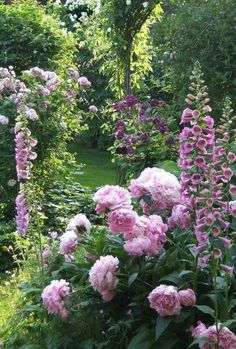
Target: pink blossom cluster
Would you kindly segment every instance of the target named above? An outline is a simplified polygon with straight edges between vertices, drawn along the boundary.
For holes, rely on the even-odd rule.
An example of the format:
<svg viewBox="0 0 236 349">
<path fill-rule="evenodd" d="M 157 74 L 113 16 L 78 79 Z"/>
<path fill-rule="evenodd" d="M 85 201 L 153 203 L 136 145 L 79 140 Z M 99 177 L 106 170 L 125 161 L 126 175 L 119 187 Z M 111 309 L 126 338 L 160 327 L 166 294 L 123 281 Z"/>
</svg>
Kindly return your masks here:
<svg viewBox="0 0 236 349">
<path fill-rule="evenodd" d="M 53 280 L 49 285 L 45 287 L 42 293 L 42 298 L 44 306 L 46 307 L 49 314 L 52 314 L 57 315 L 63 318 L 63 319 L 67 318 L 69 313 L 65 306 L 65 302 L 68 297 L 70 293 L 69 283 L 62 279 L 60 280 Z"/>
<path fill-rule="evenodd" d="M 132 197 L 139 198 L 147 195 L 151 197 L 153 204 L 155 208 L 160 210 L 167 209 L 172 209 L 173 206 L 180 203 L 180 184 L 176 176 L 162 169 L 156 168 L 146 168 L 137 179 L 131 180 L 131 183 L 129 189 L 131 193 Z"/>
<path fill-rule="evenodd" d="M 134 211 L 131 205 L 131 198 L 129 192 L 125 189 L 118 186 L 110 186 L 108 185 L 95 192 L 94 199 L 97 204 L 96 209 L 97 213 L 103 213 L 110 209 L 108 216 L 109 228 L 112 233 L 116 234 L 122 233 L 125 241 L 124 248 L 129 255 L 136 256 L 148 255 L 151 256 L 159 255 L 163 248 L 166 238 L 167 225 L 163 223 L 163 221 L 161 217 L 157 215 L 151 215 L 150 217 L 140 216 Z"/>
<path fill-rule="evenodd" d="M 17 230 L 18 234 L 23 236 L 26 234 L 28 227 L 30 219 L 30 215 L 29 213 L 30 209 L 29 206 L 26 201 L 25 195 L 21 193 L 17 195 L 16 202 L 16 216 Z"/>
<path fill-rule="evenodd" d="M 34 67 L 29 70 L 25 71 L 25 73 L 41 80 L 45 82 L 47 84 L 44 86 L 40 86 L 38 91 L 42 96 L 46 96 L 50 94 L 52 92 L 56 91 L 60 81 L 56 73 L 54 72 L 49 71 L 45 71 L 41 69 L 38 67 Z"/>
<path fill-rule="evenodd" d="M 31 162 L 32 160 L 36 159 L 37 155 L 36 152 L 32 151 L 32 148 L 36 146 L 38 141 L 32 138 L 31 137 L 31 133 L 28 129 L 24 129 L 17 133 L 16 132 L 15 141 L 15 155 L 16 163 L 17 177 L 19 181 L 23 180 L 28 179 L 30 178 L 32 165 Z"/>
<path fill-rule="evenodd" d="M 163 223 L 163 221 L 161 217 L 157 215 L 152 215 L 148 217 L 143 216 L 137 217 L 136 222 L 132 229 L 132 230 L 124 232 L 124 237 L 125 241 L 124 248 L 127 253 L 132 256 L 140 256 L 144 255 L 155 256 L 160 254 L 166 241 L 166 237 L 167 225 Z"/>
<path fill-rule="evenodd" d="M 183 305 L 184 306 L 194 306 L 196 302 L 196 296 L 193 290 L 189 289 L 178 291 L 176 287 L 164 285 L 161 285 L 157 287 L 149 294 L 148 299 L 150 303 L 151 308 L 155 309 L 159 314 L 162 317 L 168 316 L 179 315 Z"/>
<path fill-rule="evenodd" d="M 110 255 L 105 256 L 101 256 L 95 263 L 91 269 L 89 273 L 89 281 L 94 289 L 100 293 L 105 301 L 109 301 L 113 298 L 115 294 L 115 290 L 119 281 L 117 276 L 118 272 L 119 262 L 118 258 Z"/>
<path fill-rule="evenodd" d="M 215 348 L 224 349 L 235 349 L 236 347 L 236 336 L 226 327 L 221 327 L 220 323 L 219 325 L 218 323 L 218 331 L 216 325 L 211 326 L 207 328 L 201 321 L 198 321 L 196 328 L 192 329 L 192 334 L 193 338 L 198 339 L 204 338 L 208 339 L 213 342 L 212 344 L 208 343 L 199 344 L 199 348 L 202 349 L 217 349 Z M 217 332 L 219 332 L 219 346 L 216 345 L 218 340 L 218 334 Z"/>
<path fill-rule="evenodd" d="M 105 186 L 98 190 L 95 194 L 93 198 L 96 204 L 96 210 L 97 214 L 105 213 L 109 210 L 111 211 L 120 208 L 131 208 L 131 197 L 129 191 L 119 186 L 105 185 Z"/>
</svg>

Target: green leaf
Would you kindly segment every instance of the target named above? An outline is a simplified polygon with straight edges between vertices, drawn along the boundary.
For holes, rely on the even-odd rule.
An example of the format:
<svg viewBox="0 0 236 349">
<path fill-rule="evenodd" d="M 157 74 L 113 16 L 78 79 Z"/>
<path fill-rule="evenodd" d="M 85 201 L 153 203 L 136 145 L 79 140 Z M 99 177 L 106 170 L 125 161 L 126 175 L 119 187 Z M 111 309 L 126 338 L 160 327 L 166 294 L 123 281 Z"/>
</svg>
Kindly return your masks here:
<svg viewBox="0 0 236 349">
<path fill-rule="evenodd" d="M 128 280 L 128 284 L 130 287 L 137 278 L 138 274 L 138 271 L 137 273 L 133 273 L 129 278 Z"/>
<path fill-rule="evenodd" d="M 192 347 L 197 344 L 214 344 L 216 343 L 212 341 L 208 338 L 206 337 L 203 337 L 195 339 L 187 349 L 191 348 Z"/>
<path fill-rule="evenodd" d="M 171 318 L 169 317 L 163 317 L 159 316 L 156 321 L 156 329 L 155 340 L 157 341 L 166 329 L 171 322 Z"/>
<path fill-rule="evenodd" d="M 161 279 L 160 277 L 160 281 L 169 281 L 177 285 L 179 282 L 180 281 L 178 277 L 178 273 L 177 272 L 173 272 L 173 273 L 167 275 L 162 277 Z"/>
<path fill-rule="evenodd" d="M 226 327 L 235 327 L 236 323 L 236 319 L 230 319 L 232 320 L 228 320 L 223 323 L 222 322 L 220 326 L 221 328 Z M 235 326 L 230 326 L 233 325 Z"/>
<path fill-rule="evenodd" d="M 215 310 L 208 306 L 204 305 L 195 305 L 195 307 L 203 313 L 211 315 L 214 319 L 215 316 Z"/>
<path fill-rule="evenodd" d="M 150 349 L 151 345 L 154 343 L 153 336 L 153 332 L 149 329 L 147 327 L 143 327 L 139 329 L 138 333 L 134 336 L 129 344 L 127 349 Z"/>
</svg>

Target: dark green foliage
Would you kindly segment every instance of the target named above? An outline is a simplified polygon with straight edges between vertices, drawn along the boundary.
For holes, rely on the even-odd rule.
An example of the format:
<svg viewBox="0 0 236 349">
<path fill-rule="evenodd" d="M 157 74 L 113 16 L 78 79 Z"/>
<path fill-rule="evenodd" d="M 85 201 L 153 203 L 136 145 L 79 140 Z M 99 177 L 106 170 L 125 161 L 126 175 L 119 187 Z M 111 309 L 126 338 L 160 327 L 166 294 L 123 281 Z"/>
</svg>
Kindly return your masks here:
<svg viewBox="0 0 236 349">
<path fill-rule="evenodd" d="M 48 16 L 42 6 L 38 5 L 36 1 L 31 0 L 25 1 L 15 1 L 10 5 L 7 6 L 0 3 L 0 66 L 7 66 L 12 65 L 18 74 L 23 70 L 28 69 L 34 66 L 38 66 L 43 69 L 58 71 L 62 69 L 61 63 L 70 60 L 74 52 L 73 39 L 64 31 L 60 30 L 59 23 L 52 16 Z"/>
<path fill-rule="evenodd" d="M 177 1 L 168 1 L 164 8 L 165 12 L 161 20 L 154 25 L 152 30 L 153 40 L 157 50 L 158 54 L 159 63 L 154 62 L 163 68 L 163 74 L 167 78 L 165 83 L 170 84 L 170 90 L 176 104 L 176 110 L 180 110 L 180 106 L 183 102 L 188 90 L 188 77 L 191 72 L 191 68 L 196 60 L 200 61 L 209 89 L 209 93 L 210 99 L 215 101 L 212 104 L 214 115 L 219 116 L 219 112 L 222 105 L 223 99 L 226 95 L 231 96 L 235 105 L 236 72 L 236 43 L 235 39 L 236 11 L 235 0 L 211 0 L 207 1 L 203 0 L 191 0 L 187 1 L 179 0 Z"/>
</svg>

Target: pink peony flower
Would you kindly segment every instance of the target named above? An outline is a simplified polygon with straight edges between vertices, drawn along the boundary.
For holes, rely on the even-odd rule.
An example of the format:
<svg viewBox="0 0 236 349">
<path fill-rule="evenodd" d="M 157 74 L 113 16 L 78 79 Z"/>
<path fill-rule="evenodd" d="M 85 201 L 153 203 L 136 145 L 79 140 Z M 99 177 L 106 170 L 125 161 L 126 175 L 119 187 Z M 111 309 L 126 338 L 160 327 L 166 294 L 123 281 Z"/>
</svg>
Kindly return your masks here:
<svg viewBox="0 0 236 349">
<path fill-rule="evenodd" d="M 169 229 L 174 230 L 178 228 L 185 229 L 189 229 L 191 225 L 191 220 L 189 212 L 186 206 L 182 205 L 175 205 L 172 210 L 172 212 L 171 216 L 168 220 Z"/>
<path fill-rule="evenodd" d="M 196 296 L 193 290 L 191 289 L 185 289 L 187 290 L 183 290 L 179 291 L 180 301 L 181 304 L 185 306 L 194 306 L 196 303 Z"/>
<path fill-rule="evenodd" d="M 166 316 L 179 315 L 181 310 L 180 296 L 177 290 L 174 286 L 161 285 L 157 287 L 149 294 L 148 299 L 150 303 L 151 308 L 155 309 L 162 317 Z"/>
<path fill-rule="evenodd" d="M 132 231 L 138 217 L 137 213 L 130 209 L 125 208 L 121 208 L 113 211 L 109 213 L 108 218 L 109 224 L 109 228 L 112 233 L 127 233 L 131 231 Z"/>
<path fill-rule="evenodd" d="M 55 280 L 51 281 L 51 284 L 45 287 L 42 294 L 42 298 L 44 306 L 46 307 L 49 314 L 59 315 L 60 317 L 65 318 L 67 317 L 69 313 L 65 307 L 65 301 L 68 296 L 70 292 L 69 283 L 68 283 L 64 280 Z"/>
<path fill-rule="evenodd" d="M 216 344 L 218 338 L 216 325 L 211 326 L 207 328 L 206 327 L 201 321 L 198 321 L 197 326 L 197 327 L 191 330 L 193 338 L 197 339 L 200 338 L 207 338 L 213 342 L 212 344 L 200 344 L 199 347 L 201 349 L 214 349 L 216 348 L 215 344 Z M 218 323 L 219 329 L 219 349 L 235 349 L 236 347 L 236 336 L 226 327 L 221 327 Z"/>
<path fill-rule="evenodd" d="M 140 197 L 146 194 L 150 195 L 154 203 L 154 207 L 158 209 L 162 209 L 171 208 L 176 204 L 180 203 L 180 185 L 176 177 L 172 174 L 162 169 L 154 168 L 146 168 L 137 179 L 131 181 L 131 184 L 129 188 L 133 197 Z"/>
<path fill-rule="evenodd" d="M 72 218 L 69 222 L 66 228 L 67 232 L 69 230 L 73 230 L 74 232 L 78 232 L 78 228 L 84 228 L 88 231 L 86 232 L 90 232 L 91 224 L 90 222 L 84 214 L 78 214 Z"/>
<path fill-rule="evenodd" d="M 89 273 L 89 281 L 94 289 L 98 291 L 102 296 L 105 301 L 109 301 L 113 298 L 115 294 L 115 290 L 119 281 L 117 277 L 119 262 L 118 258 L 110 255 L 105 256 L 101 256 L 95 263 L 91 269 Z"/>
<path fill-rule="evenodd" d="M 100 189 L 95 193 L 93 198 L 97 205 L 96 206 L 96 212 L 99 214 L 104 213 L 108 210 L 114 210 L 120 208 L 131 208 L 131 200 L 130 193 L 125 189 L 121 187 L 117 186 L 106 185 Z"/>
<path fill-rule="evenodd" d="M 152 256 L 159 255 L 163 248 L 166 238 L 167 225 L 163 223 L 162 218 L 156 215 L 151 215 L 149 218 L 145 217 L 138 217 L 134 226 L 132 230 L 124 233 L 124 237 L 126 241 L 124 248 L 129 255 L 135 256 L 148 255 Z"/>
<path fill-rule="evenodd" d="M 60 241 L 61 239 L 60 246 L 60 253 L 64 255 L 75 252 L 77 246 L 77 242 L 78 238 L 75 232 L 71 230 L 72 231 L 67 231 L 61 236 Z"/>
</svg>

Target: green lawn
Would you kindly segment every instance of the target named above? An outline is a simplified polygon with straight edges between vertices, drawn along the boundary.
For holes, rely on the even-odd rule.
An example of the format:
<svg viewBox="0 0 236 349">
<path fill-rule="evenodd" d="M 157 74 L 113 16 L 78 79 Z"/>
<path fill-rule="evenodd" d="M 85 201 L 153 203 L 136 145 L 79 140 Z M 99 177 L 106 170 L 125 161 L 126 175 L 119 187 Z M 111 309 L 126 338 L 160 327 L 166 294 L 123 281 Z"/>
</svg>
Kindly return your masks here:
<svg viewBox="0 0 236 349">
<path fill-rule="evenodd" d="M 106 152 L 100 151 L 96 149 L 91 149 L 77 144 L 73 144 L 69 146 L 69 150 L 74 154 L 78 164 L 82 163 L 85 166 L 74 173 L 74 178 L 81 184 L 85 186 L 89 187 L 93 189 L 97 187 L 102 186 L 106 184 L 116 184 L 116 171 L 115 167 L 112 163 L 110 154 Z"/>
</svg>

